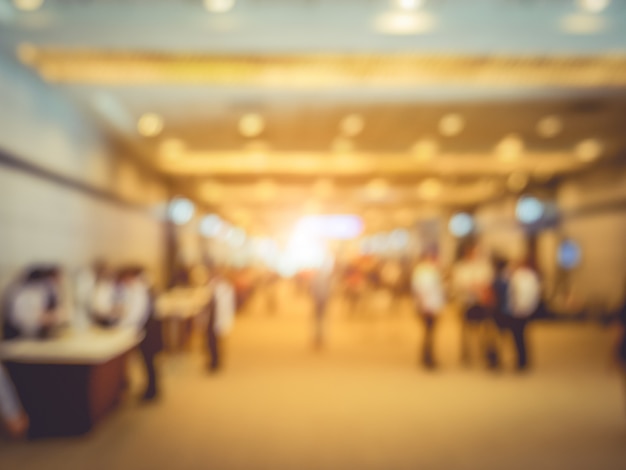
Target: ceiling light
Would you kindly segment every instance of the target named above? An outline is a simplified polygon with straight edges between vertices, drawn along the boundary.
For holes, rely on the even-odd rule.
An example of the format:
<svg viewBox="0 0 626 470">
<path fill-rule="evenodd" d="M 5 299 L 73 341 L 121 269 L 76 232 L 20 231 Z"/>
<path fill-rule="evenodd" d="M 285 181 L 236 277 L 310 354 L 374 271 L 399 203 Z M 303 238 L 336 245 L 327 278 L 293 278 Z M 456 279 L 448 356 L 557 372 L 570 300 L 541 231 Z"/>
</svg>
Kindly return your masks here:
<svg viewBox="0 0 626 470">
<path fill-rule="evenodd" d="M 607 28 L 607 22 L 603 17 L 589 14 L 572 14 L 563 18 L 560 22 L 560 27 L 562 31 L 571 34 L 595 34 Z"/>
<path fill-rule="evenodd" d="M 189 200 L 184 198 L 176 198 L 171 201 L 169 208 L 170 219 L 177 225 L 183 225 L 189 222 L 193 217 L 195 211 L 195 207 L 193 203 Z"/>
<path fill-rule="evenodd" d="M 358 114 L 350 114 L 343 118 L 340 124 L 340 130 L 343 135 L 349 137 L 354 137 L 362 132 L 364 125 L 364 119 L 362 115 Z"/>
<path fill-rule="evenodd" d="M 598 13 L 606 9 L 610 5 L 610 0 L 578 0 L 577 2 L 580 8 L 588 12 L 593 13 Z"/>
<path fill-rule="evenodd" d="M 342 137 L 338 137 L 333 140 L 332 145 L 332 151 L 336 153 L 351 153 L 354 149 L 354 145 L 352 141 L 348 139 Z"/>
<path fill-rule="evenodd" d="M 369 198 L 375 200 L 379 200 L 383 199 L 388 195 L 389 189 L 389 184 L 387 180 L 380 178 L 372 180 L 368 183 L 367 188 L 367 194 Z"/>
<path fill-rule="evenodd" d="M 204 5 L 206 9 L 210 12 L 215 13 L 223 13 L 231 10 L 234 6 L 236 0 L 204 0 Z"/>
<path fill-rule="evenodd" d="M 43 4 L 45 0 L 13 0 L 13 3 L 16 8 L 23 11 L 34 11 L 40 9 Z"/>
<path fill-rule="evenodd" d="M 438 154 L 439 150 L 439 146 L 437 142 L 431 139 L 423 139 L 418 141 L 412 146 L 411 151 L 416 158 L 420 160 L 429 160 L 433 158 Z"/>
<path fill-rule="evenodd" d="M 405 35 L 424 34 L 431 31 L 435 28 L 436 24 L 435 18 L 428 14 L 423 12 L 393 11 L 381 14 L 377 17 L 374 24 L 374 28 L 378 33 L 393 35 Z"/>
<path fill-rule="evenodd" d="M 440 196 L 443 188 L 441 183 L 439 180 L 432 178 L 425 180 L 418 185 L 417 192 L 418 196 L 424 199 L 434 199 Z"/>
<path fill-rule="evenodd" d="M 263 118 L 260 114 L 256 113 L 248 113 L 241 117 L 238 127 L 241 134 L 242 135 L 249 138 L 258 136 L 264 131 L 265 127 L 265 122 Z"/>
<path fill-rule="evenodd" d="M 499 157 L 505 160 L 510 160 L 520 157 L 524 150 L 524 143 L 520 136 L 516 134 L 509 134 L 502 139 L 497 145 L 495 151 Z"/>
<path fill-rule="evenodd" d="M 394 0 L 393 2 L 397 8 L 404 10 L 415 10 L 419 8 L 424 5 L 424 0 Z"/>
<path fill-rule="evenodd" d="M 526 224 L 532 224 L 538 222 L 543 217 L 544 211 L 544 204 L 535 197 L 525 196 L 520 198 L 516 206 L 516 215 L 519 221 Z"/>
<path fill-rule="evenodd" d="M 211 214 L 206 216 L 201 220 L 200 225 L 200 231 L 203 235 L 207 237 L 214 238 L 218 236 L 223 227 L 223 222 L 219 215 Z"/>
<path fill-rule="evenodd" d="M 552 116 L 546 116 L 539 120 L 536 127 L 537 132 L 541 137 L 546 138 L 550 138 L 554 137 L 562 132 L 563 126 L 562 120 L 559 117 L 551 115 Z"/>
<path fill-rule="evenodd" d="M 442 117 L 439 123 L 439 129 L 440 133 L 444 136 L 449 137 L 455 136 L 461 133 L 465 126 L 465 122 L 462 116 L 456 113 L 451 113 L 453 114 L 448 114 Z"/>
<path fill-rule="evenodd" d="M 474 221 L 472 216 L 467 213 L 462 212 L 454 215 L 451 218 L 448 225 L 450 231 L 455 237 L 461 238 L 470 235 L 474 228 Z"/>
<path fill-rule="evenodd" d="M 161 133 L 163 129 L 163 121 L 162 117 L 157 114 L 153 113 L 146 113 L 141 116 L 138 122 L 137 127 L 138 132 L 142 135 L 146 137 L 153 137 Z"/>
<path fill-rule="evenodd" d="M 528 175 L 521 173 L 512 173 L 507 180 L 507 186 L 511 191 L 518 192 L 522 191 L 527 185 L 529 181 Z"/>
<path fill-rule="evenodd" d="M 577 144 L 575 149 L 575 153 L 579 160 L 586 162 L 590 162 L 595 160 L 600 157 L 604 149 L 603 144 L 596 139 L 586 139 Z"/>
</svg>

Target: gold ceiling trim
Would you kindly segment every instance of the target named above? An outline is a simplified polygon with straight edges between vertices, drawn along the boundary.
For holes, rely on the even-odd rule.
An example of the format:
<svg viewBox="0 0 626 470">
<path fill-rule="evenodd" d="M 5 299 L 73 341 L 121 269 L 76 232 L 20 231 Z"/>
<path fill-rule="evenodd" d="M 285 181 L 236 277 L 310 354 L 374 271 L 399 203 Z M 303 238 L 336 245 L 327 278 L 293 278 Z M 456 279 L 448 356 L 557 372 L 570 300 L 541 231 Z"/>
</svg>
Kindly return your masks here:
<svg viewBox="0 0 626 470">
<path fill-rule="evenodd" d="M 33 67 L 48 81 L 63 83 L 127 85 L 148 84 L 201 84 L 229 86 L 233 85 L 289 88 L 367 86 L 466 85 L 512 86 L 557 86 L 590 87 L 605 86 L 626 87 L 626 55 L 618 54 L 599 56 L 489 56 L 394 54 L 380 55 L 366 54 L 260 55 L 201 55 L 49 48 L 40 48 L 25 44 L 18 48 L 18 57 L 25 63 Z"/>
<path fill-rule="evenodd" d="M 228 177 L 246 175 L 262 176 L 266 175 L 292 177 L 296 176 L 369 177 L 373 176 L 398 177 L 433 175 L 476 176 L 488 175 L 505 176 L 515 172 L 550 175 L 573 172 L 590 164 L 579 161 L 571 153 L 527 153 L 519 158 L 504 160 L 497 157 L 471 154 L 461 155 L 442 155 L 428 161 L 421 161 L 410 156 L 393 154 L 385 155 L 354 154 L 344 155 L 319 154 L 311 152 L 287 154 L 273 154 L 262 157 L 234 152 L 190 152 L 174 157 L 161 157 L 156 164 L 162 171 L 179 176 L 196 176 L 211 175 L 215 177 Z"/>
</svg>

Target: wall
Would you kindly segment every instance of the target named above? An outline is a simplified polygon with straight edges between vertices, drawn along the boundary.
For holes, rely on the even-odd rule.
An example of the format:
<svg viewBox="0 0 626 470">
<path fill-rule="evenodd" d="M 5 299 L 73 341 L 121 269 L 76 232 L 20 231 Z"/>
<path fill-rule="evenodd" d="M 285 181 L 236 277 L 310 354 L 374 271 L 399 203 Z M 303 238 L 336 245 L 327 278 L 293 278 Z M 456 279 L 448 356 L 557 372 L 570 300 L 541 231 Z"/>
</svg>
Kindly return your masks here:
<svg viewBox="0 0 626 470">
<path fill-rule="evenodd" d="M 142 168 L 101 134 L 88 118 L 72 105 L 61 91 L 48 86 L 11 59 L 0 54 L 0 151 L 6 158 L 0 162 L 0 284 L 4 284 L 23 266 L 37 262 L 57 262 L 72 271 L 87 264 L 97 257 L 104 257 L 115 263 L 140 262 L 149 267 L 157 278 L 161 278 L 164 263 L 163 216 L 169 190 L 161 179 Z M 25 165 L 7 164 L 7 159 L 16 159 Z"/>
<path fill-rule="evenodd" d="M 558 192 L 558 203 L 564 215 L 560 229 L 562 236 L 572 239 L 580 245 L 583 255 L 581 265 L 570 274 L 568 282 L 576 301 L 604 304 L 608 308 L 616 307 L 622 300 L 626 283 L 626 167 L 613 166 L 584 174 L 563 182 Z"/>
</svg>

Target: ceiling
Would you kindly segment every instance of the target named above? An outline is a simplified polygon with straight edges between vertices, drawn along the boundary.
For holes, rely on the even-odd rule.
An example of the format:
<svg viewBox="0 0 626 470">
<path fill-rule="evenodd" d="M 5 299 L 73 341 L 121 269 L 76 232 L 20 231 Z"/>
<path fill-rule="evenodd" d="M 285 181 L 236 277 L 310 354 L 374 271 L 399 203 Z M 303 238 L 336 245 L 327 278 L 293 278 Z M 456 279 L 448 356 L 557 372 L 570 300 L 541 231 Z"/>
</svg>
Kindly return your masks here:
<svg viewBox="0 0 626 470">
<path fill-rule="evenodd" d="M 202 0 L 112 0 L 102 1 L 48 0 L 32 12 L 15 8 L 21 2 L 36 6 L 39 0 L 0 0 L 0 51 L 16 58 L 89 112 L 96 123 L 121 140 L 149 164 L 172 179 L 182 192 L 247 227 L 262 227 L 301 212 L 356 212 L 364 214 L 369 228 L 387 225 L 407 225 L 434 207 L 450 209 L 468 207 L 599 164 L 624 160 L 626 109 L 626 0 L 583 0 L 238 0 L 227 13 L 208 12 Z M 145 113 L 157 115 L 163 127 L 154 135 L 141 135 L 136 124 Z M 260 128 L 246 137 L 239 128 L 241 119 L 251 114 L 261 119 Z"/>
</svg>

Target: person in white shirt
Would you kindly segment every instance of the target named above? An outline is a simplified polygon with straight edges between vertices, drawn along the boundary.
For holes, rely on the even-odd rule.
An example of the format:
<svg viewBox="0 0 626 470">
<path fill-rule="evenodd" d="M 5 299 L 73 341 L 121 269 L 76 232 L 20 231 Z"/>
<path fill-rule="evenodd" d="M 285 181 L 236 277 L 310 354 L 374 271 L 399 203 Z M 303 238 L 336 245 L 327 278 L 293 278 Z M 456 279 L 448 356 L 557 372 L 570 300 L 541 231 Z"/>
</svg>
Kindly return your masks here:
<svg viewBox="0 0 626 470">
<path fill-rule="evenodd" d="M 223 339 L 233 328 L 236 306 L 235 291 L 231 283 L 225 274 L 223 269 L 218 269 L 210 283 L 209 288 L 211 292 L 209 301 L 206 307 L 206 313 L 208 314 L 207 331 L 207 344 L 209 351 L 210 358 L 208 367 L 211 372 L 216 372 L 222 366 L 222 353 Z"/>
<path fill-rule="evenodd" d="M 160 332 L 160 326 L 154 317 L 154 298 L 149 285 L 145 278 L 143 268 L 135 266 L 122 269 L 118 276 L 114 304 L 114 309 L 118 309 L 119 320 L 116 327 L 134 330 L 139 334 L 143 333 L 144 337 L 139 346 L 146 370 L 147 382 L 146 389 L 143 395 L 143 401 L 149 401 L 158 397 L 158 376 L 155 361 L 156 354 L 162 349 L 162 340 Z"/>
<path fill-rule="evenodd" d="M 59 269 L 54 267 L 37 267 L 29 270 L 20 284 L 13 288 L 5 308 L 3 323 L 5 340 L 19 337 L 28 338 L 45 338 L 50 335 L 54 327 L 63 322 L 60 314 L 58 285 L 59 281 Z"/>
<path fill-rule="evenodd" d="M 526 327 L 530 318 L 538 309 L 541 299 L 541 283 L 537 271 L 533 269 L 529 262 L 523 262 L 516 268 L 513 271 L 510 278 L 508 290 L 508 312 L 510 316 L 507 323 L 513 337 L 517 354 L 517 366 L 518 370 L 525 370 L 528 366 L 526 335 Z"/>
<path fill-rule="evenodd" d="M 436 364 L 434 356 L 434 331 L 436 323 L 445 305 L 445 296 L 441 272 L 437 263 L 436 250 L 428 250 L 415 268 L 412 275 L 412 289 L 418 312 L 424 323 L 425 332 L 421 356 L 421 360 L 424 366 L 428 368 L 434 368 Z"/>
<path fill-rule="evenodd" d="M 478 343 L 479 352 L 481 357 L 485 344 L 484 323 L 488 319 L 489 305 L 491 300 L 490 295 L 494 277 L 493 268 L 488 258 L 481 254 L 475 242 L 471 242 L 461 246 L 462 257 L 455 265 L 452 272 L 452 290 L 455 297 L 459 302 L 462 310 L 461 353 L 461 360 L 467 364 L 470 360 L 470 343 Z"/>
</svg>

